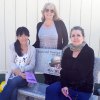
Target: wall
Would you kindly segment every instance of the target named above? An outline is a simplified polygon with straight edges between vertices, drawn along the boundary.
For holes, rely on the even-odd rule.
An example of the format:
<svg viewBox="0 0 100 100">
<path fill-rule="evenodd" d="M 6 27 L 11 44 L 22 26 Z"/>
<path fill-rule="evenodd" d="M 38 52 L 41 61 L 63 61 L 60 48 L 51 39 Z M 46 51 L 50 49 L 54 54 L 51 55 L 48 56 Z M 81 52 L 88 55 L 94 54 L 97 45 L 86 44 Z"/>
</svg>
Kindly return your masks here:
<svg viewBox="0 0 100 100">
<path fill-rule="evenodd" d="M 0 47 L 1 45 L 0 54 L 0 73 L 4 73 L 6 71 L 8 64 L 8 49 L 10 44 L 15 41 L 16 37 L 15 34 L 15 30 L 20 26 L 25 26 L 29 29 L 30 33 L 31 37 L 30 35 L 31 44 L 33 44 L 35 42 L 36 32 L 36 25 L 40 20 L 41 22 L 41 11 L 43 7 L 43 5 L 47 2 L 52 2 L 56 5 L 60 18 L 64 21 L 69 32 L 72 27 L 76 25 L 78 25 L 82 26 L 85 30 L 85 34 L 87 43 L 93 48 L 97 57 L 100 57 L 100 26 L 99 28 L 100 20 L 100 15 L 99 11 L 100 7 L 100 0 L 0 0 Z"/>
</svg>

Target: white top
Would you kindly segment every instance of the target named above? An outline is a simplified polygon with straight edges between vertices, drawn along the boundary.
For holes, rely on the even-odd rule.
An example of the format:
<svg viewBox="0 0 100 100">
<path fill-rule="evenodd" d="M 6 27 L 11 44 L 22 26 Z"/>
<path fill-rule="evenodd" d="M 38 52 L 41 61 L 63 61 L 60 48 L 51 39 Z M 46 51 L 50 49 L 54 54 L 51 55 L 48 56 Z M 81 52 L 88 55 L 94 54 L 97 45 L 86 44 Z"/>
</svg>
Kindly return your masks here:
<svg viewBox="0 0 100 100">
<path fill-rule="evenodd" d="M 25 65 L 26 67 L 26 63 L 28 59 L 28 54 L 24 54 L 23 56 L 18 56 L 17 54 L 17 57 L 15 59 L 15 63 L 23 73 L 24 70 L 23 68 L 24 68 Z"/>
</svg>

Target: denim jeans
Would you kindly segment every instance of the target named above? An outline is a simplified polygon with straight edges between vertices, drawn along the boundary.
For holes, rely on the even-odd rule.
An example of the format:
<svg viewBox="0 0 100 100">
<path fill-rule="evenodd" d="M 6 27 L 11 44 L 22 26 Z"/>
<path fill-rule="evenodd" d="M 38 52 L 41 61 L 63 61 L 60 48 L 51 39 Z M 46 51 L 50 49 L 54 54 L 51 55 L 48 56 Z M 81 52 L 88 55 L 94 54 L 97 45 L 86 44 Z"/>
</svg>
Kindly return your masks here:
<svg viewBox="0 0 100 100">
<path fill-rule="evenodd" d="M 55 82 L 57 83 L 54 83 L 47 87 L 46 92 L 46 99 L 44 100 L 70 100 L 62 94 L 61 90 L 61 86 L 60 82 Z M 89 100 L 89 99 L 91 95 L 91 93 L 88 93 L 76 91 L 69 88 L 69 94 L 72 99 L 73 100 Z"/>
<path fill-rule="evenodd" d="M 17 77 L 12 78 L 14 79 L 9 79 L 6 86 L 5 85 L 4 89 L 0 95 L 0 100 L 17 100 L 17 98 L 18 88 L 22 87 L 27 86 L 27 83 L 25 79 L 21 79 L 23 78 L 19 76 Z"/>
</svg>

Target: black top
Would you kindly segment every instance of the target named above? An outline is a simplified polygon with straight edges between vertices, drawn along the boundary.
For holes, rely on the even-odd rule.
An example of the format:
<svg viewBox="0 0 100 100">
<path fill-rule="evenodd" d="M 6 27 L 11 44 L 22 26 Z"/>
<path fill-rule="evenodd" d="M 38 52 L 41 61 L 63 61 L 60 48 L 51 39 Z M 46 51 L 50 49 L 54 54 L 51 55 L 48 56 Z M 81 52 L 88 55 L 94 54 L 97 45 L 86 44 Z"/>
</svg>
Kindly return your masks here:
<svg viewBox="0 0 100 100">
<path fill-rule="evenodd" d="M 68 43 L 68 37 L 67 30 L 64 23 L 62 22 L 64 21 L 58 20 L 56 21 L 54 21 L 55 26 L 58 34 L 58 40 L 57 49 L 61 49 L 67 45 Z M 40 41 L 38 36 L 39 30 L 43 23 L 44 22 L 39 22 L 37 25 L 37 32 L 36 41 L 33 45 L 34 47 L 39 48 L 40 48 Z"/>
<path fill-rule="evenodd" d="M 69 49 L 71 48 L 68 48 L 65 50 L 63 55 L 61 64 L 62 68 L 61 73 L 60 71 L 61 75 L 61 83 L 62 87 L 66 86 L 68 87 L 72 87 L 70 88 L 76 89 L 80 91 L 87 92 L 92 92 L 93 84 L 93 74 L 94 58 L 94 52 L 92 48 L 91 48 L 86 44 L 81 51 L 77 57 L 78 58 L 73 58 L 72 55 L 73 52 Z"/>
</svg>

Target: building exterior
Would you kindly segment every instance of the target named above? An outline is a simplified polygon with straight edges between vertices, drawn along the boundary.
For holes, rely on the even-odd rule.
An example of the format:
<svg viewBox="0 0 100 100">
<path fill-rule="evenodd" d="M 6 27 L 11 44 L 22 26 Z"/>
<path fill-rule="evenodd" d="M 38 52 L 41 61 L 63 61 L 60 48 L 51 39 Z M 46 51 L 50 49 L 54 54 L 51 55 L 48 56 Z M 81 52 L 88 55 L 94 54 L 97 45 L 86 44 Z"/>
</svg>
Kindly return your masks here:
<svg viewBox="0 0 100 100">
<path fill-rule="evenodd" d="M 89 45 L 94 49 L 96 57 L 100 57 L 100 25 L 99 27 L 100 21 L 100 0 L 0 0 L 0 48 L 0 73 L 5 73 L 8 66 L 8 49 L 10 44 L 15 41 L 16 37 L 15 34 L 15 30 L 20 26 L 25 26 L 29 29 L 30 33 L 30 37 L 31 43 L 32 45 L 35 41 L 36 33 L 36 26 L 39 21 L 41 21 L 41 11 L 43 7 L 46 2 L 52 2 L 56 5 L 58 12 L 59 17 L 63 20 L 66 25 L 67 29 L 68 29 L 68 33 L 73 26 L 77 26 L 79 25 L 83 27 L 85 31 L 86 40 Z"/>
</svg>

